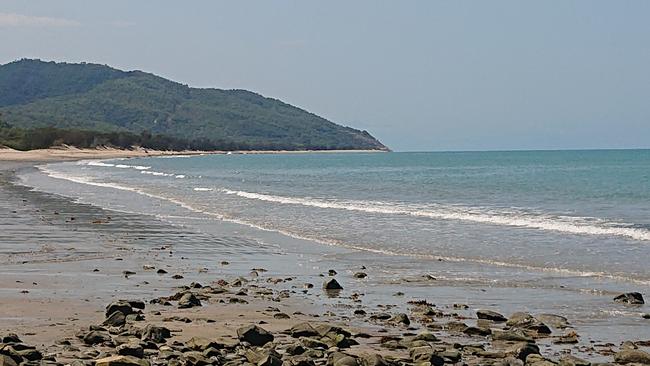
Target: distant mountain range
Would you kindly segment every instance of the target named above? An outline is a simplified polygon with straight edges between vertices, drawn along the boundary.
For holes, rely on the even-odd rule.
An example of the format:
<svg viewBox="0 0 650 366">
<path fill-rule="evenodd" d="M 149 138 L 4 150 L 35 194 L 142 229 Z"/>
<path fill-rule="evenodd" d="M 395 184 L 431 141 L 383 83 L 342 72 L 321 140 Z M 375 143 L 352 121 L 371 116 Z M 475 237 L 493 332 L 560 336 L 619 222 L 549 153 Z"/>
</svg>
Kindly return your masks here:
<svg viewBox="0 0 650 366">
<path fill-rule="evenodd" d="M 23 129 L 54 127 L 58 129 L 93 131 L 104 133 L 127 133 L 133 135 L 147 134 L 163 136 L 180 141 L 203 141 L 215 146 L 231 146 L 246 149 L 322 150 L 341 149 L 357 149 L 388 150 L 385 146 L 367 132 L 339 125 L 292 105 L 245 90 L 230 90 L 194 88 L 142 71 L 122 71 L 104 65 L 85 63 L 76 64 L 24 59 L 0 66 L 0 118 L 5 125 Z"/>
</svg>

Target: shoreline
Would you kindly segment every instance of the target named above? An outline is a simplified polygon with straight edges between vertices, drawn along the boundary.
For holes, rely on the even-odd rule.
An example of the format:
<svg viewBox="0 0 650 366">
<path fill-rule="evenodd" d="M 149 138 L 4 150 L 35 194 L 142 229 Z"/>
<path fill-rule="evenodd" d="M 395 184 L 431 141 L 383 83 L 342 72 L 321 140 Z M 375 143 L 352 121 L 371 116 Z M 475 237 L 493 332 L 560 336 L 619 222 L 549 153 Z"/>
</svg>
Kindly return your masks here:
<svg viewBox="0 0 650 366">
<path fill-rule="evenodd" d="M 363 304 L 364 293 L 348 289 L 356 279 L 356 273 L 340 273 L 330 277 L 326 267 L 315 271 L 311 288 L 299 277 L 289 275 L 291 268 L 286 268 L 287 273 L 261 270 L 266 254 L 225 255 L 211 258 L 205 272 L 183 259 L 193 253 L 180 251 L 178 246 L 154 245 L 159 239 L 153 235 L 150 247 L 139 243 L 137 230 L 153 231 L 152 222 L 137 215 L 125 215 L 60 199 L 50 202 L 47 194 L 30 192 L 26 189 L 9 188 L 14 202 L 7 201 L 8 207 L 29 206 L 25 216 L 45 225 L 29 225 L 27 236 L 61 228 L 63 235 L 70 235 L 62 243 L 50 242 L 48 246 L 14 252 L 14 262 L 5 264 L 2 308 L 19 321 L 8 319 L 13 328 L 0 329 L 0 335 L 17 332 L 27 343 L 44 345 L 45 352 L 56 354 L 54 358 L 69 361 L 80 358 L 81 353 L 95 351 L 113 355 L 118 350 L 105 344 L 88 346 L 74 336 L 78 329 L 105 321 L 104 305 L 121 298 L 145 300 L 144 320 L 130 320 L 128 325 L 136 329 L 149 323 L 172 329 L 171 341 L 179 341 L 186 347 L 191 337 L 205 337 L 224 345 L 225 357 L 232 357 L 234 348 L 249 349 L 239 344 L 236 335 L 238 327 L 255 322 L 276 336 L 280 351 L 295 343 L 316 344 L 283 335 L 282 331 L 302 322 L 309 322 L 316 326 L 325 322 L 353 330 L 353 334 L 367 334 L 371 336 L 343 336 L 362 344 L 338 349 L 363 360 L 369 354 L 386 356 L 385 362 L 417 363 L 410 354 L 417 347 L 431 347 L 430 361 L 436 355 L 449 363 L 458 356 L 469 364 L 501 364 L 528 357 L 520 349 L 543 353 L 544 357 L 557 361 L 563 357 L 562 347 L 551 346 L 552 342 L 570 334 L 571 328 L 552 328 L 552 335 L 536 334 L 535 321 L 512 327 L 499 320 L 477 319 L 473 309 L 464 309 L 462 302 L 458 307 L 436 306 L 427 302 L 408 304 L 409 298 L 397 297 L 393 300 L 410 310 L 400 314 L 392 304 L 375 308 Z M 178 309 L 177 299 L 169 301 L 172 307 L 147 302 L 179 292 L 192 292 L 204 306 Z M 611 360 L 619 345 L 605 345 L 589 350 L 574 348 L 579 355 L 592 353 L 593 359 L 601 361 Z M 346 288 L 331 299 L 328 307 L 322 304 L 330 294 L 322 289 L 322 281 L 336 278 Z M 191 234 L 169 229 L 160 224 L 160 237 L 172 241 Z M 321 364 L 336 351 L 325 348 L 322 358 L 314 357 L 314 363 Z M 62 339 L 79 348 L 78 354 L 55 343 Z M 199 288 L 189 282 L 197 282 L 204 286 L 212 286 L 212 290 Z M 419 334 L 423 339 L 413 347 L 413 337 Z M 16 163 L 19 168 L 32 166 L 30 162 Z M 69 262 L 52 261 L 50 257 L 60 257 Z M 493 339 L 499 334 L 512 340 Z M 155 269 L 165 269 L 166 274 L 156 274 Z M 76 248 L 72 259 L 66 251 Z M 135 238 L 129 238 L 129 232 L 135 229 Z M 437 340 L 427 336 L 423 332 L 432 333 Z M 180 273 L 184 278 L 170 279 Z M 191 356 L 179 351 L 181 358 Z M 133 271 L 133 275 L 125 275 L 123 271 Z M 78 237 L 79 244 L 69 242 Z M 568 337 L 563 341 L 572 342 L 574 338 Z M 226 257 L 230 264 L 220 263 Z M 105 326 L 106 333 L 111 333 L 111 328 Z M 131 332 L 122 326 L 122 332 Z M 372 274 L 372 270 L 359 270 Z M 98 353 L 90 359 L 100 358 Z"/>
<path fill-rule="evenodd" d="M 35 161 L 49 161 L 47 162 L 90 159 L 128 158 L 141 157 L 172 156 L 222 154 L 226 155 L 231 154 L 243 155 L 248 154 L 297 154 L 320 153 L 375 153 L 388 152 L 381 150 L 312 150 L 290 151 L 281 150 L 271 151 L 254 150 L 250 151 L 163 151 L 138 148 L 129 150 L 110 148 L 84 149 L 80 149 L 72 147 L 64 147 L 23 151 L 0 147 L 0 161 L 22 161 L 26 162 Z"/>
</svg>

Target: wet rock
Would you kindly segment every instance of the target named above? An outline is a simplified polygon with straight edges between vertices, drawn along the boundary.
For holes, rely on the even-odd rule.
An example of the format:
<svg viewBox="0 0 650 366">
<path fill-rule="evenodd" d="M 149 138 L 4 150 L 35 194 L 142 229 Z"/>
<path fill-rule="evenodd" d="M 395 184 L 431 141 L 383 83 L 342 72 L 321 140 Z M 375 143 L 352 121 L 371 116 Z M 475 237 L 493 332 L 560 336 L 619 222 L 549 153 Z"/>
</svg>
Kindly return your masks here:
<svg viewBox="0 0 650 366">
<path fill-rule="evenodd" d="M 567 355 L 567 356 L 562 357 L 559 361 L 558 365 L 563 366 L 590 366 L 591 362 L 587 361 L 571 355 Z"/>
<path fill-rule="evenodd" d="M 157 326 L 152 324 L 148 324 L 142 331 L 142 335 L 141 339 L 144 341 L 150 341 L 156 343 L 164 343 L 166 339 L 171 337 L 171 333 L 169 329 L 161 326 Z"/>
<path fill-rule="evenodd" d="M 158 274 L 167 274 L 168 272 L 166 270 L 162 269 L 159 269 L 155 272 Z"/>
<path fill-rule="evenodd" d="M 16 353 L 18 355 L 24 359 L 28 361 L 35 361 L 40 360 L 44 357 L 43 356 L 41 352 L 35 349 L 31 348 L 27 348 L 25 349 L 17 350 Z"/>
<path fill-rule="evenodd" d="M 549 360 L 538 354 L 531 354 L 526 357 L 525 364 L 528 366 L 554 366 L 558 365 L 556 363 Z"/>
<path fill-rule="evenodd" d="M 117 311 L 121 312 L 124 316 L 128 315 L 134 312 L 133 307 L 128 301 L 124 300 L 118 300 L 107 305 L 105 313 L 106 317 L 108 317 L 112 314 Z"/>
<path fill-rule="evenodd" d="M 290 319 L 290 316 L 288 314 L 284 313 L 277 313 L 272 316 L 276 319 Z"/>
<path fill-rule="evenodd" d="M 630 304 L 645 304 L 642 294 L 638 292 L 629 292 L 631 293 L 626 293 L 618 295 L 614 299 L 615 302 Z"/>
<path fill-rule="evenodd" d="M 18 362 L 9 356 L 4 354 L 0 354 L 0 366 L 18 366 Z"/>
<path fill-rule="evenodd" d="M 196 351 L 204 351 L 207 349 L 212 348 L 219 349 L 223 348 L 223 345 L 215 341 L 206 338 L 200 337 L 194 337 L 187 341 L 185 345 L 189 348 Z"/>
<path fill-rule="evenodd" d="M 539 347 L 533 343 L 525 342 L 514 344 L 514 345 L 505 350 L 507 354 L 509 354 L 518 359 L 525 361 L 528 356 L 532 354 L 540 354 Z"/>
<path fill-rule="evenodd" d="M 336 271 L 332 269 L 330 269 L 329 271 L 328 269 L 328 274 L 329 276 L 333 276 L 337 275 L 337 271 Z"/>
<path fill-rule="evenodd" d="M 320 334 L 311 324 L 307 322 L 303 322 L 295 325 L 289 329 L 290 335 L 295 338 L 306 337 L 311 337 L 316 336 Z"/>
<path fill-rule="evenodd" d="M 407 314 L 403 313 L 402 313 L 395 315 L 390 321 L 397 324 L 410 325 L 410 320 Z"/>
<path fill-rule="evenodd" d="M 476 312 L 478 319 L 482 319 L 489 320 L 496 322 L 503 322 L 507 321 L 507 318 L 501 314 L 490 310 L 477 310 Z"/>
<path fill-rule="evenodd" d="M 12 343 L 20 343 L 22 342 L 18 336 L 19 335 L 13 334 L 15 333 L 10 333 L 1 338 L 1 343 L 9 344 Z"/>
<path fill-rule="evenodd" d="M 283 359 L 283 366 L 315 366 L 315 364 L 311 357 L 305 356 L 292 356 L 294 357 L 290 357 Z"/>
<path fill-rule="evenodd" d="M 150 366 L 149 362 L 145 360 L 136 358 L 137 357 L 117 355 L 116 356 L 112 356 L 99 359 L 95 361 L 95 366 Z"/>
<path fill-rule="evenodd" d="M 116 349 L 118 355 L 127 356 L 131 356 L 139 358 L 143 358 L 144 356 L 144 350 L 142 346 L 138 344 L 132 343 L 127 343 L 119 345 Z"/>
<path fill-rule="evenodd" d="M 439 366 L 444 365 L 444 359 L 440 356 L 435 353 L 433 348 L 428 345 L 423 346 L 415 347 L 409 349 L 409 354 L 414 363 L 420 364 L 421 363 L 429 363 L 433 366 Z"/>
<path fill-rule="evenodd" d="M 178 303 L 178 308 L 181 309 L 202 306 L 202 305 L 199 299 L 192 293 L 190 292 L 186 292 L 180 299 Z"/>
<path fill-rule="evenodd" d="M 360 363 L 356 357 L 340 352 L 333 352 L 328 356 L 327 363 L 328 366 L 360 366 Z"/>
<path fill-rule="evenodd" d="M 536 316 L 539 321 L 543 323 L 559 329 L 565 329 L 570 325 L 567 318 L 565 317 L 553 314 L 540 314 Z"/>
<path fill-rule="evenodd" d="M 533 340 L 532 338 L 526 335 L 519 331 L 513 330 L 509 330 L 505 331 L 501 330 L 492 330 L 492 339 L 495 340 L 507 341 L 518 342 L 532 342 Z"/>
<path fill-rule="evenodd" d="M 249 325 L 237 329 L 237 334 L 240 341 L 246 342 L 254 346 L 262 346 L 274 340 L 274 336 L 270 333 L 264 329 L 258 326 L 254 325 Z"/>
<path fill-rule="evenodd" d="M 343 287 L 336 281 L 337 280 L 332 278 L 324 282 L 323 287 L 323 289 L 328 290 L 343 290 Z"/>
<path fill-rule="evenodd" d="M 107 332 L 101 331 L 90 331 L 83 336 L 83 340 L 85 344 L 90 345 L 92 345 L 111 341 L 111 337 L 110 336 Z"/>
<path fill-rule="evenodd" d="M 464 333 L 471 336 L 487 336 L 491 334 L 493 334 L 492 333 L 491 329 L 487 328 L 479 327 L 467 326 L 466 328 L 461 331 Z"/>
<path fill-rule="evenodd" d="M 172 277 L 172 279 L 182 279 L 185 277 L 180 274 L 174 274 Z"/>
<path fill-rule="evenodd" d="M 330 346 L 325 343 L 313 338 L 301 337 L 300 340 L 303 345 L 308 348 L 319 349 L 328 349 L 329 347 Z"/>
<path fill-rule="evenodd" d="M 292 355 L 293 356 L 303 354 L 306 350 L 301 343 L 295 343 L 286 347 L 285 351 L 288 355 Z"/>
<path fill-rule="evenodd" d="M 618 363 L 625 364 L 634 363 L 639 364 L 650 365 L 650 354 L 644 351 L 636 349 L 624 349 L 614 355 L 614 361 Z"/>
<path fill-rule="evenodd" d="M 370 317 L 370 319 L 377 320 L 387 320 L 391 318 L 392 317 L 390 314 L 386 313 L 375 313 L 377 314 L 372 314 Z"/>
<path fill-rule="evenodd" d="M 186 366 L 204 366 L 211 365 L 214 363 L 202 354 L 204 353 L 193 351 L 183 353 L 182 358 Z"/>
<path fill-rule="evenodd" d="M 383 358 L 381 355 L 377 354 L 369 354 L 371 355 L 366 355 L 362 357 L 361 358 L 361 365 L 364 366 L 391 366 L 396 365 L 392 362 L 390 362 Z"/>
<path fill-rule="evenodd" d="M 118 327 L 123 326 L 126 322 L 126 318 L 125 314 L 118 310 L 109 315 L 106 319 L 102 324 L 105 325 L 109 326 Z M 128 315 L 132 315 L 134 314 L 130 314 Z"/>
<path fill-rule="evenodd" d="M 367 277 L 367 274 L 364 272 L 356 272 L 354 275 L 354 277 L 358 279 L 362 279 Z"/>
</svg>

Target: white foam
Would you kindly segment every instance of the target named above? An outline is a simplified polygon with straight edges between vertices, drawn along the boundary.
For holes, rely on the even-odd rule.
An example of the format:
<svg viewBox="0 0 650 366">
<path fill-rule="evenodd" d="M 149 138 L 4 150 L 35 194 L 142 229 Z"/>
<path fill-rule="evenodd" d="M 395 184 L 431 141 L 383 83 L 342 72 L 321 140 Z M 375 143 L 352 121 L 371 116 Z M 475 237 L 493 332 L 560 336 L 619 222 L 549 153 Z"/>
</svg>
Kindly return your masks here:
<svg viewBox="0 0 650 366">
<path fill-rule="evenodd" d="M 334 209 L 392 215 L 405 215 L 435 219 L 467 221 L 471 222 L 536 229 L 583 235 L 601 235 L 625 237 L 642 241 L 650 241 L 650 231 L 636 228 L 624 227 L 625 224 L 609 222 L 597 223 L 594 218 L 539 215 L 535 216 L 521 212 L 497 212 L 458 206 L 417 206 L 395 203 L 360 201 L 322 200 L 280 196 L 224 189 L 223 192 L 245 198 L 277 203 L 307 206 L 328 209 Z"/>
<path fill-rule="evenodd" d="M 99 161 L 90 161 L 85 164 L 91 166 L 108 167 L 112 167 L 116 166 L 114 164 L 106 163 Z"/>
<path fill-rule="evenodd" d="M 347 243 L 336 240 L 330 240 L 297 234 L 289 231 L 260 225 L 199 208 L 177 199 L 149 193 L 141 189 L 110 183 L 96 182 L 86 177 L 72 176 L 53 171 L 43 166 L 38 166 L 40 170 L 52 178 L 62 179 L 77 183 L 129 191 L 153 198 L 168 201 L 186 209 L 225 221 L 243 225 L 265 231 L 276 232 L 289 237 L 320 243 L 326 245 L 385 255 L 408 257 L 428 260 L 471 263 L 482 264 L 500 267 L 516 268 L 539 272 L 546 272 L 572 276 L 603 278 L 618 281 L 630 282 L 650 286 L 650 280 L 646 280 L 623 276 L 615 275 L 604 272 L 583 271 L 554 267 L 546 267 L 498 261 L 488 259 L 442 256 L 430 254 L 408 253 L 367 247 L 351 243 Z M 235 194 L 239 191 L 222 190 L 221 191 L 231 194 Z"/>
<path fill-rule="evenodd" d="M 192 189 L 195 191 L 204 191 L 202 192 L 210 191 L 214 191 L 212 190 L 214 189 L 210 188 L 197 187 Z"/>
</svg>

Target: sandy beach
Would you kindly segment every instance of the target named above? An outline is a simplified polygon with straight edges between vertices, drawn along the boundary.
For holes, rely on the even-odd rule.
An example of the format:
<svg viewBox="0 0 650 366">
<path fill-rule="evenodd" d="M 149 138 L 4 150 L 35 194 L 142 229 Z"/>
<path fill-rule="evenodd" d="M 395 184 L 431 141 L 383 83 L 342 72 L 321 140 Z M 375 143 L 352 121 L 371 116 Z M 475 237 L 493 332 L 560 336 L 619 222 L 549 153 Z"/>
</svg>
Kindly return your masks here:
<svg viewBox="0 0 650 366">
<path fill-rule="evenodd" d="M 499 309 L 472 309 L 461 300 L 456 303 L 436 304 L 436 298 L 412 298 L 396 291 L 389 304 L 367 305 L 362 290 L 364 281 L 381 269 L 371 266 L 335 267 L 336 259 L 299 268 L 300 259 L 286 255 L 279 257 L 267 248 L 231 236 L 210 234 L 185 227 L 172 225 L 155 217 L 107 210 L 14 184 L 16 171 L 34 169 L 36 162 L 76 159 L 143 156 L 166 153 L 162 152 L 58 149 L 28 153 L 0 151 L 0 257 L 2 285 L 0 354 L 5 365 L 19 364 L 128 365 L 170 364 L 205 365 L 316 365 L 357 366 L 466 364 L 471 365 L 588 365 L 600 362 L 643 363 L 650 361 L 644 349 L 650 343 L 642 339 L 621 339 L 620 343 L 581 343 L 571 321 L 558 314 L 499 313 Z M 202 242 L 218 246 L 212 251 L 200 251 Z M 241 240 L 241 246 L 218 248 L 234 241 Z M 435 281 L 423 275 L 410 281 Z"/>
</svg>

